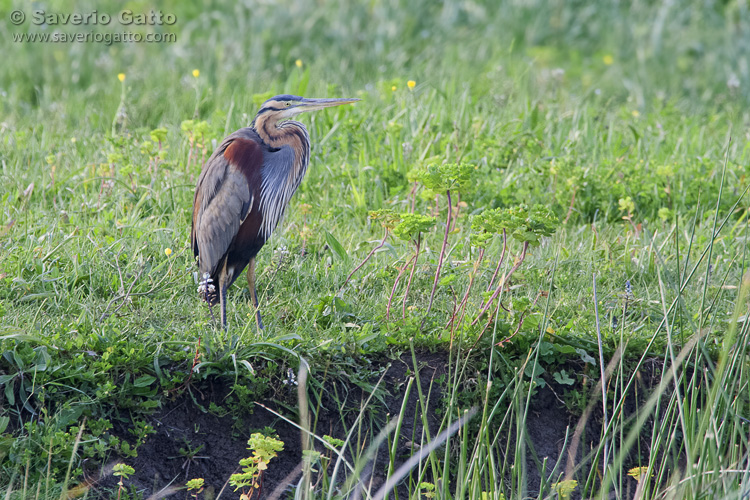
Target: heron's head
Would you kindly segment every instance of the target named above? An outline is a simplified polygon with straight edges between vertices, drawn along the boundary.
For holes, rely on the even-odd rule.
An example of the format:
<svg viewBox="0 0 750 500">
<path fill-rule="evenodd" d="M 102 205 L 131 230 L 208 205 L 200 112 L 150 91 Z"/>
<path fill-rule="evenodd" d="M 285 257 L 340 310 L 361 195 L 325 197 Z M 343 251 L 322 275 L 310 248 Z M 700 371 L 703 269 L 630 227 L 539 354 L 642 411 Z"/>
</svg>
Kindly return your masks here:
<svg viewBox="0 0 750 500">
<path fill-rule="evenodd" d="M 289 119 L 301 113 L 308 111 L 314 111 L 330 107 L 342 105 L 356 102 L 360 100 L 356 98 L 307 98 L 291 95 L 278 95 L 266 101 L 258 112 L 257 116 L 266 115 L 263 117 L 275 121 Z"/>
</svg>

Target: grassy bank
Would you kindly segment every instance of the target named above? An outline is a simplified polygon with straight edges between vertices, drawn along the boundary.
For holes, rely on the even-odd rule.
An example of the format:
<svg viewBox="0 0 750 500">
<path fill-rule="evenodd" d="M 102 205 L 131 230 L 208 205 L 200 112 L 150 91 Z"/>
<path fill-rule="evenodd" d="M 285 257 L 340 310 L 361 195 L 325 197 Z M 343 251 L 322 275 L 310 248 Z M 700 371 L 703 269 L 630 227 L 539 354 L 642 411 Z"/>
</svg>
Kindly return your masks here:
<svg viewBox="0 0 750 500">
<path fill-rule="evenodd" d="M 420 409 L 440 422 L 420 435 L 421 449 L 437 445 L 416 470 L 409 492 L 431 498 L 565 497 L 560 481 L 573 480 L 584 499 L 612 492 L 619 498 L 739 498 L 748 488 L 748 147 L 748 14 L 743 3 L 527 4 L 392 2 L 355 6 L 345 2 L 262 4 L 164 2 L 158 10 L 176 16 L 174 25 L 122 26 L 114 9 L 108 26 L 35 25 L 33 10 L 64 14 L 96 10 L 94 3 L 2 4 L 0 46 L 8 56 L 0 73 L 0 402 L 0 476 L 11 497 L 58 497 L 65 487 L 80 484 L 88 465 L 132 460 L 152 434 L 151 416 L 170 401 L 222 379 L 232 393 L 212 411 L 237 416 L 259 411 L 253 401 L 283 401 L 288 419 L 304 423 L 303 399 L 278 396 L 306 366 L 312 408 L 329 383 L 342 380 L 376 396 L 382 360 L 431 351 L 445 353 L 446 373 L 433 389 L 444 399 L 427 398 L 423 384 L 404 382 L 419 395 Z M 202 165 L 223 136 L 250 123 L 261 101 L 280 92 L 317 97 L 360 97 L 360 104 L 302 117 L 312 136 L 311 166 L 282 224 L 258 257 L 259 293 L 266 330 L 257 331 L 249 295 L 239 281 L 230 292 L 228 334 L 221 331 L 196 293 L 195 264 L 188 241 L 193 192 Z M 602 428 L 598 443 L 554 465 L 538 457 L 539 484 L 529 484 L 525 430 L 535 414 L 528 409 L 540 390 L 553 390 L 570 415 Z M 174 34 L 174 43 L 14 43 L 13 35 L 55 32 Z M 353 489 L 387 418 L 381 415 L 357 430 L 359 439 L 329 446 L 348 450 L 351 469 L 332 458 L 314 467 L 330 475 L 337 462 Z M 434 438 L 473 406 L 478 413 L 444 445 Z M 382 436 L 395 475 L 400 440 Z M 561 458 L 582 434 L 572 421 Z M 334 498 L 333 484 L 319 480 L 314 495 Z M 150 13 L 151 4 L 133 1 L 122 9 Z M 112 425 L 133 429 L 127 440 L 112 434 Z M 8 22 L 12 10 L 26 12 L 25 24 Z M 358 408 L 367 416 L 378 397 Z M 252 429 L 235 430 L 246 441 Z"/>
</svg>

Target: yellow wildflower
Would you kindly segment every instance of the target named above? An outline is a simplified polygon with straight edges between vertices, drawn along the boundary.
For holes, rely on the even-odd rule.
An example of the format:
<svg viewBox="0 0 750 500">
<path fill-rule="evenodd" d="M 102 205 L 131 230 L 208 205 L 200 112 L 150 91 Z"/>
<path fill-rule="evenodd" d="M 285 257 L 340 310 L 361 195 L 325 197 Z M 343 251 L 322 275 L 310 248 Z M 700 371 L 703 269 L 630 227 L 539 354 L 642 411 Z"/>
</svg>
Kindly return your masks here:
<svg viewBox="0 0 750 500">
<path fill-rule="evenodd" d="M 391 88 L 391 89 L 394 93 L 397 89 L 397 88 L 394 84 Z"/>
<path fill-rule="evenodd" d="M 165 252 L 166 256 L 170 256 L 172 254 L 172 250 L 171 248 L 167 248 L 163 251 Z"/>
<path fill-rule="evenodd" d="M 117 76 L 119 81 L 123 83 L 126 77 L 125 73 L 119 73 Z"/>
<path fill-rule="evenodd" d="M 612 55 L 611 55 L 608 54 L 603 57 L 603 61 L 605 65 L 609 66 L 613 64 L 614 63 L 614 59 Z"/>
<path fill-rule="evenodd" d="M 198 78 L 200 76 L 200 72 L 199 69 L 195 69 L 192 71 L 192 75 L 196 78 Z"/>
<path fill-rule="evenodd" d="M 409 80 L 407 83 L 407 85 L 409 89 L 413 89 L 415 87 L 416 83 L 414 80 Z"/>
<path fill-rule="evenodd" d="M 632 116 L 636 118 L 640 116 L 640 114 L 638 110 L 634 110 L 631 112 Z"/>
<path fill-rule="evenodd" d="M 297 59 L 295 62 L 295 64 L 297 68 L 301 68 L 303 63 L 302 63 L 301 59 Z"/>
</svg>

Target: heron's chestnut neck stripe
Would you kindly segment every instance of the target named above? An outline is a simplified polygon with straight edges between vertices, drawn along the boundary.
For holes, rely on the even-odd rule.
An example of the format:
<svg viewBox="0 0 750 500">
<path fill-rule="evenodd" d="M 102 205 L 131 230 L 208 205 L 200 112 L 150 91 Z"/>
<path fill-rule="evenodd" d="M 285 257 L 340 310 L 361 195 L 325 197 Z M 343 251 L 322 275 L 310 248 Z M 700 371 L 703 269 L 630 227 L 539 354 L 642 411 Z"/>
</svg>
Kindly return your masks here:
<svg viewBox="0 0 750 500">
<path fill-rule="evenodd" d="M 294 149 L 297 154 L 297 160 L 302 159 L 303 154 L 306 159 L 309 154 L 309 135 L 306 129 L 302 123 L 291 120 L 279 123 L 277 118 L 270 114 L 261 114 L 259 113 L 254 121 L 253 126 L 263 142 L 269 146 L 274 148 L 278 148 L 284 145 L 289 145 Z"/>
</svg>

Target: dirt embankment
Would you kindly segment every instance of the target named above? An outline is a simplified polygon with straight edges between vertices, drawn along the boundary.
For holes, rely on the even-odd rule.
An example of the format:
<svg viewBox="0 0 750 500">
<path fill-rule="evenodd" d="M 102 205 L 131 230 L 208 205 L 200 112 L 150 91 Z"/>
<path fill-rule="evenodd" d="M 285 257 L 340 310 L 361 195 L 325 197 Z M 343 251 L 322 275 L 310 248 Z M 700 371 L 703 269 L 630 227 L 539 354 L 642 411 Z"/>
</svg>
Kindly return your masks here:
<svg viewBox="0 0 750 500">
<path fill-rule="evenodd" d="M 264 476 L 262 498 L 271 498 L 273 492 L 292 490 L 300 479 L 302 450 L 300 429 L 260 406 L 238 420 L 228 415 L 220 416 L 204 411 L 212 401 L 219 406 L 231 387 L 216 382 L 168 403 L 152 417 L 151 422 L 156 431 L 138 450 L 138 457 L 125 461 L 137 471 L 125 484 L 135 487 L 144 498 L 184 485 L 187 480 L 200 477 L 205 479 L 207 498 L 213 498 L 221 492 L 222 498 L 233 498 L 237 496 L 227 482 L 232 473 L 240 472 L 239 460 L 248 456 L 247 441 L 250 434 L 268 427 L 274 429 L 285 448 L 271 463 Z M 532 397 L 526 424 L 527 444 L 524 455 L 527 488 L 530 494 L 539 489 L 541 464 L 546 457 L 548 475 L 562 454 L 564 444 L 574 432 L 579 417 L 570 413 L 560 399 L 558 388 L 544 387 Z M 415 373 L 410 355 L 390 362 L 381 385 L 385 390 L 382 397 L 371 398 L 359 430 L 355 430 L 353 440 L 363 450 L 382 426 L 401 411 L 408 380 Z M 341 411 L 340 403 L 330 396 L 336 391 L 322 391 L 320 408 L 313 408 L 314 433 L 345 440 L 369 394 L 354 384 L 344 389 L 348 411 Z M 397 466 L 406 461 L 417 448 L 411 443 L 419 441 L 422 431 L 422 416 L 417 389 L 413 386 L 405 405 L 405 415 L 400 429 Z M 422 392 L 426 398 L 432 382 L 429 408 L 440 408 L 444 389 L 434 381 L 447 371 L 447 353 L 425 353 L 417 356 Z M 600 434 L 600 406 L 592 412 L 580 442 L 580 448 L 588 450 Z M 384 481 L 390 459 L 386 444 L 380 446 L 373 470 L 373 492 Z M 94 492 L 93 498 L 108 498 L 116 483 L 114 477 L 104 477 Z M 258 402 L 296 421 L 289 410 L 276 400 Z M 431 436 L 435 436 L 443 416 L 436 413 L 427 415 Z M 185 494 L 184 488 L 165 498 L 182 498 Z M 633 399 L 626 412 L 635 412 L 638 403 Z M 125 439 L 130 437 L 125 428 L 115 430 Z M 565 469 L 565 455 L 556 471 L 562 473 Z M 286 402 L 293 401 L 296 390 L 290 390 Z M 508 438 L 511 442 L 507 449 L 514 451 L 513 432 Z M 402 498 L 408 497 L 406 487 L 402 486 Z M 579 449 L 577 461 L 582 457 Z"/>
</svg>

